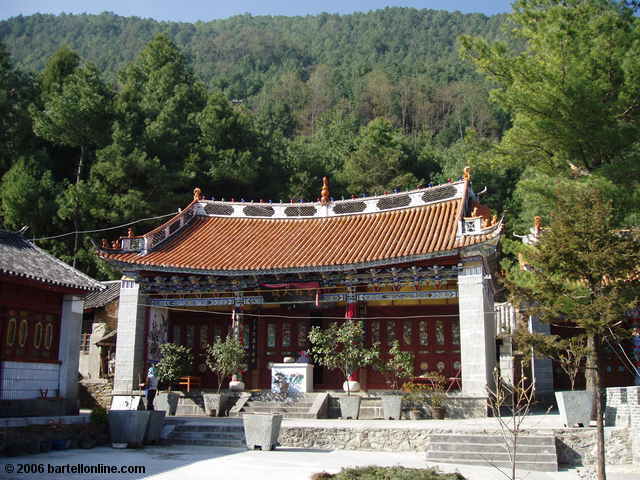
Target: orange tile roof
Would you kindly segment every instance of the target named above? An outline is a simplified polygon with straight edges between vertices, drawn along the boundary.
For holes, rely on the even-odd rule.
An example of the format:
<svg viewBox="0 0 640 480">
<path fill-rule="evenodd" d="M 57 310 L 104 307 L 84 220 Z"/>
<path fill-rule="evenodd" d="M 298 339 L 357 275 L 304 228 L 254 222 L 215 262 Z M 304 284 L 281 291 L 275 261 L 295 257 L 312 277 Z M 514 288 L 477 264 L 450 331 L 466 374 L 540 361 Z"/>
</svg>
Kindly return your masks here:
<svg viewBox="0 0 640 480">
<path fill-rule="evenodd" d="M 499 235 L 500 225 L 493 226 L 482 234 L 456 236 L 464 205 L 464 197 L 425 205 L 375 213 L 300 219 L 245 218 L 212 216 L 197 216 L 181 230 L 147 254 L 101 250 L 99 254 L 103 259 L 118 263 L 121 268 L 199 272 L 239 273 L 289 271 L 316 269 L 335 270 L 345 266 L 358 268 L 417 260 L 440 254 L 456 254 L 458 249 L 482 243 Z"/>
</svg>

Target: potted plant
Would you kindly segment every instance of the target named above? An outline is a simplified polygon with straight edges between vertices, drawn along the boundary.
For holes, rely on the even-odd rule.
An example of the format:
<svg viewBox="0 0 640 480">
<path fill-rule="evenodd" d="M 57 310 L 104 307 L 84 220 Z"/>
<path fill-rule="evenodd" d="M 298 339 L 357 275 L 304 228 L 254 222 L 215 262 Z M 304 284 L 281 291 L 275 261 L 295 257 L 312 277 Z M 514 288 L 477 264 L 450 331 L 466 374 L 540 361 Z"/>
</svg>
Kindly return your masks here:
<svg viewBox="0 0 640 480">
<path fill-rule="evenodd" d="M 218 390 L 216 394 L 207 393 L 203 394 L 205 406 L 205 408 L 210 416 L 222 416 L 225 409 L 225 406 L 231 396 L 229 393 L 221 393 L 221 388 L 224 380 L 242 370 L 245 362 L 245 350 L 239 339 L 229 334 L 224 340 L 218 340 L 207 348 L 206 359 L 206 366 L 218 376 Z"/>
<path fill-rule="evenodd" d="M 562 339 L 556 335 L 546 335 L 526 332 L 522 332 L 516 337 L 520 348 L 524 347 L 532 349 L 534 353 L 548 358 L 556 362 L 569 378 L 571 391 L 556 391 L 555 395 L 560 415 L 565 426 L 570 427 L 577 425 L 588 426 L 591 419 L 593 407 L 593 392 L 585 390 L 575 390 L 575 384 L 578 375 L 582 370 L 590 351 L 585 335 L 579 335 L 566 339 Z"/>
<path fill-rule="evenodd" d="M 423 409 L 426 402 L 426 385 L 413 382 L 407 382 L 402 385 L 402 390 L 405 394 L 404 398 L 409 410 L 409 418 L 412 420 L 416 420 L 422 418 Z"/>
<path fill-rule="evenodd" d="M 168 392 L 164 393 L 160 393 L 156 399 L 157 405 L 159 410 L 166 410 L 169 416 L 175 414 L 178 401 L 178 394 L 171 391 L 173 383 L 177 382 L 182 376 L 188 375 L 192 372 L 194 358 L 190 348 L 185 346 L 171 343 L 166 343 L 159 346 L 161 359 L 155 366 L 159 381 L 168 386 Z"/>
<path fill-rule="evenodd" d="M 341 417 L 358 419 L 360 404 L 360 396 L 351 396 L 351 386 L 348 381 L 350 376 L 360 368 L 371 364 L 376 361 L 379 356 L 378 343 L 368 347 L 364 345 L 364 330 L 361 322 L 354 320 L 347 320 L 340 324 L 332 323 L 328 328 L 323 330 L 316 326 L 311 329 L 308 337 L 312 346 L 311 352 L 316 363 L 327 368 L 340 371 L 347 385 L 347 397 L 340 397 Z"/>
<path fill-rule="evenodd" d="M 403 382 L 413 377 L 414 371 L 414 357 L 413 353 L 400 350 L 399 342 L 394 340 L 389 350 L 390 358 L 385 360 L 380 358 L 374 363 L 374 367 L 384 376 L 386 384 L 390 387 L 389 391 L 383 393 L 382 397 L 383 413 L 385 419 L 401 419 L 403 393 L 399 389 Z"/>
<path fill-rule="evenodd" d="M 426 386 L 426 404 L 429 406 L 431 413 L 433 419 L 444 419 L 446 415 L 446 405 L 447 396 L 446 392 L 447 382 L 446 378 L 438 372 L 429 372 L 427 377 L 429 382 Z"/>
</svg>

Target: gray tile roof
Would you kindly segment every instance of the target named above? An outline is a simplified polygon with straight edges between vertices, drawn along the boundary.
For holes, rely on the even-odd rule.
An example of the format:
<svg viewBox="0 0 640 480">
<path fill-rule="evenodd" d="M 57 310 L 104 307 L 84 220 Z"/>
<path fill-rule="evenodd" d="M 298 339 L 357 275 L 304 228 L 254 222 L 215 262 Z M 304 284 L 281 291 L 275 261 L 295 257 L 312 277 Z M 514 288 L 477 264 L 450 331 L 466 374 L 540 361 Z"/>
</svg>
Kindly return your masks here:
<svg viewBox="0 0 640 480">
<path fill-rule="evenodd" d="M 103 307 L 119 297 L 120 289 L 120 280 L 116 281 L 108 281 L 102 282 L 103 286 L 106 287 L 104 290 L 96 291 L 89 294 L 85 297 L 84 310 Z"/>
<path fill-rule="evenodd" d="M 35 280 L 44 283 L 88 291 L 101 289 L 102 285 L 97 281 L 36 246 L 18 233 L 0 230 L 0 274 Z"/>
</svg>

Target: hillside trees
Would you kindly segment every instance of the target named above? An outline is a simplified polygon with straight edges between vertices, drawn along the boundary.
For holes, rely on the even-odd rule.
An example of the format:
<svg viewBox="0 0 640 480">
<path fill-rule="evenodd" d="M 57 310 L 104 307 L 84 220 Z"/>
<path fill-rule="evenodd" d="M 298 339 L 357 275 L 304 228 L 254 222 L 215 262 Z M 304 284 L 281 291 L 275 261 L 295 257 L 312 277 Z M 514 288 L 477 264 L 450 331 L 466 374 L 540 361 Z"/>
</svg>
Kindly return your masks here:
<svg viewBox="0 0 640 480">
<path fill-rule="evenodd" d="M 492 92 L 493 99 L 512 114 L 513 125 L 500 144 L 496 157 L 508 164 L 529 167 L 527 176 L 546 177 L 541 183 L 551 185 L 555 176 L 599 182 L 598 178 L 610 180 L 609 190 L 619 190 L 618 197 L 626 196 L 640 200 L 638 177 L 638 141 L 640 130 L 640 30 L 633 10 L 622 3 L 603 0 L 578 1 L 522 0 L 515 3 L 511 17 L 515 26 L 514 34 L 527 42 L 523 52 L 514 52 L 502 43 L 493 43 L 481 38 L 462 37 L 462 56 L 473 61 L 478 69 L 499 87 Z M 523 191 L 524 204 L 535 200 L 535 194 Z M 632 213 L 625 223 L 636 221 L 638 216 Z M 529 218 L 521 220 L 521 224 L 531 222 Z M 552 194 L 547 190 L 546 198 Z"/>
<path fill-rule="evenodd" d="M 198 142 L 198 128 L 195 116 L 204 108 L 206 101 L 206 91 L 203 85 L 197 81 L 185 56 L 167 36 L 159 35 L 150 42 L 135 60 L 120 73 L 120 87 L 115 102 L 115 119 L 110 144 L 98 152 L 96 162 L 91 171 L 90 180 L 93 189 L 99 193 L 103 203 L 99 209 L 105 220 L 113 222 L 170 211 L 180 204 L 176 196 L 188 192 L 191 187 L 184 184 L 184 161 L 195 149 Z M 113 205 L 112 198 L 115 194 L 117 201 Z"/>
<path fill-rule="evenodd" d="M 37 89 L 31 77 L 21 72 L 15 68 L 8 52 L 4 45 L 0 42 L 0 177 L 9 169 L 17 157 L 34 149 L 33 133 L 27 107 L 34 99 L 37 94 Z"/>
</svg>

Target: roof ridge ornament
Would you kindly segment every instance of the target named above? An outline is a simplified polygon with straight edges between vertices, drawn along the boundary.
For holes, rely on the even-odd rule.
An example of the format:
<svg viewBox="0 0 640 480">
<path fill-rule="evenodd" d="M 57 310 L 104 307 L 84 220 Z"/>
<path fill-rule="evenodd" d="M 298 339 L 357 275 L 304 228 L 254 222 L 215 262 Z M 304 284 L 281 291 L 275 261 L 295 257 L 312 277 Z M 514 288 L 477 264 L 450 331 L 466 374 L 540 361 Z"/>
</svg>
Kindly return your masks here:
<svg viewBox="0 0 640 480">
<path fill-rule="evenodd" d="M 471 167 L 467 166 L 463 168 L 463 179 L 468 182 L 471 180 Z"/>
<path fill-rule="evenodd" d="M 540 216 L 534 216 L 534 233 L 537 235 L 539 235 L 541 231 L 542 227 L 542 217 Z"/>
<path fill-rule="evenodd" d="M 199 187 L 195 187 L 197 188 L 194 188 L 193 193 L 194 197 L 193 198 L 194 201 L 198 201 L 202 200 L 202 191 Z"/>
<path fill-rule="evenodd" d="M 330 202 L 330 197 L 329 182 L 328 177 L 324 176 L 323 179 L 323 185 L 321 191 L 321 197 L 320 201 L 321 205 L 328 205 Z"/>
</svg>

